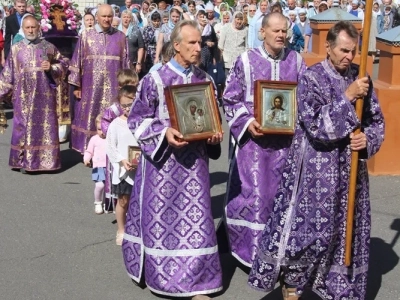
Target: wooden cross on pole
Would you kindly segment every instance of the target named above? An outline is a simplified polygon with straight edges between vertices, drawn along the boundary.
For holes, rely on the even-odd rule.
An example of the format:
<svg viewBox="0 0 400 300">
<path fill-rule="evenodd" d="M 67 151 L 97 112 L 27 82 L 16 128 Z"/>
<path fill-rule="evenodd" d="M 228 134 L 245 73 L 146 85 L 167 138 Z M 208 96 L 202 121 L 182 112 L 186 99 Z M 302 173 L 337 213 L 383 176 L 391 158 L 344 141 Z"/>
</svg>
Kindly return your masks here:
<svg viewBox="0 0 400 300">
<path fill-rule="evenodd" d="M 64 29 L 65 23 L 62 19 L 62 17 L 65 17 L 66 15 L 63 11 L 58 8 L 54 8 L 52 15 L 54 19 L 53 20 L 53 24 L 55 24 L 57 31 L 63 31 Z"/>
</svg>

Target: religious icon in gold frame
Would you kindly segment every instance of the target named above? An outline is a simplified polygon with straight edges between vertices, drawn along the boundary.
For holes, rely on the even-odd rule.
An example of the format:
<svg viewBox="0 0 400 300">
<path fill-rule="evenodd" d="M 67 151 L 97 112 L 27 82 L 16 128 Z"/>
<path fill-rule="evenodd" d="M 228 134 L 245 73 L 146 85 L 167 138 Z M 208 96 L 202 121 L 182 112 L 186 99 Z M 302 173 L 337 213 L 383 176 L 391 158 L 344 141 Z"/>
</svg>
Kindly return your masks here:
<svg viewBox="0 0 400 300">
<path fill-rule="evenodd" d="M 128 160 L 129 162 L 135 170 L 138 167 L 141 156 L 141 148 L 137 146 L 128 146 Z"/>
<path fill-rule="evenodd" d="M 196 83 L 192 84 L 176 85 L 165 88 L 164 92 L 168 109 L 171 125 L 171 127 L 179 131 L 183 136 L 183 141 L 194 141 L 207 139 L 218 133 L 222 132 L 220 116 L 213 86 L 211 82 L 207 82 L 205 83 Z"/>
<path fill-rule="evenodd" d="M 261 125 L 260 131 L 267 134 L 294 134 L 296 122 L 297 107 L 296 96 L 297 82 L 268 81 L 266 80 L 258 80 L 255 82 L 254 105 L 254 113 L 256 121 Z"/>
</svg>

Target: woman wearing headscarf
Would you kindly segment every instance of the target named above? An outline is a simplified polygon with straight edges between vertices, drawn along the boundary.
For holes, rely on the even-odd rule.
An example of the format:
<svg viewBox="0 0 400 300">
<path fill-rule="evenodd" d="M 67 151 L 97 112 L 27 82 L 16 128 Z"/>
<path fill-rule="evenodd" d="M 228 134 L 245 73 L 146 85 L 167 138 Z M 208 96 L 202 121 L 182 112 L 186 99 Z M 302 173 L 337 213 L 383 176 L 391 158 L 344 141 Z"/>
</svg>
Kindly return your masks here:
<svg viewBox="0 0 400 300">
<path fill-rule="evenodd" d="M 201 61 L 200 68 L 207 72 L 209 66 L 214 64 L 218 59 L 217 50 L 218 52 L 217 43 L 217 37 L 214 29 L 207 20 L 207 13 L 203 10 L 199 10 L 197 13 L 196 18 L 199 25 L 199 28 L 202 33 L 201 52 Z"/>
<path fill-rule="evenodd" d="M 93 15 L 89 12 L 87 14 L 86 12 L 84 16 L 83 17 L 83 21 L 80 29 L 78 34 L 81 35 L 82 32 L 87 29 L 92 28 L 93 28 L 95 23 L 95 19 Z"/>
<path fill-rule="evenodd" d="M 13 37 L 12 44 L 13 45 L 23 40 L 25 37 L 22 26 L 21 26 L 17 34 Z M 28 13 L 25 13 L 21 19 L 21 25 L 23 21 L 27 16 L 33 16 L 32 14 Z M 39 33 L 39 36 L 41 36 L 41 30 Z"/>
<path fill-rule="evenodd" d="M 138 25 L 138 21 L 136 15 L 132 14 L 129 10 L 124 10 L 121 14 L 121 23 L 118 28 L 121 31 L 125 34 L 128 40 L 129 53 L 129 57 L 132 64 L 133 69 L 139 74 L 142 68 L 142 63 L 144 55 L 144 43 L 142 34 Z"/>
<path fill-rule="evenodd" d="M 189 17 L 191 20 L 195 20 L 195 16 L 197 11 L 196 6 L 196 5 L 195 1 L 191 0 L 187 3 L 188 8 L 188 12 L 187 13 Z"/>
<path fill-rule="evenodd" d="M 277 3 L 272 4 L 270 8 L 270 12 L 272 13 L 274 12 L 278 12 L 282 14 L 283 14 L 283 10 L 282 6 L 279 2 L 275 2 Z"/>
<path fill-rule="evenodd" d="M 226 11 L 229 11 L 230 9 L 229 4 L 224 2 L 223 2 L 218 6 L 219 16 L 219 17 L 222 22 L 222 13 Z"/>
<path fill-rule="evenodd" d="M 244 13 L 239 11 L 234 13 L 232 23 L 227 25 L 222 28 L 220 38 L 218 43 L 218 47 L 220 50 L 223 58 L 225 71 L 226 77 L 235 59 L 244 52 L 246 51 L 247 40 L 248 36 L 248 28 L 244 26 Z"/>
<path fill-rule="evenodd" d="M 150 13 L 155 10 L 158 10 L 158 6 L 156 2 L 155 4 L 154 2 L 150 4 L 149 9 L 149 13 Z"/>
<path fill-rule="evenodd" d="M 297 12 L 294 10 L 290 10 L 288 14 L 289 14 L 289 22 L 288 27 L 292 34 L 292 35 L 288 40 L 288 48 L 295 51 L 299 53 L 303 52 L 304 46 L 304 38 L 302 33 L 298 25 L 297 24 Z"/>
<path fill-rule="evenodd" d="M 174 7 L 170 10 L 169 15 L 169 19 L 168 23 L 162 25 L 160 31 L 157 42 L 156 53 L 154 63 L 158 63 L 160 58 L 162 47 L 164 43 L 170 41 L 170 36 L 176 24 L 181 20 L 182 20 L 182 11 L 175 7 Z"/>
<path fill-rule="evenodd" d="M 250 4 L 249 7 L 247 17 L 248 23 L 249 25 L 252 21 L 253 17 L 254 17 L 257 10 L 257 6 L 253 4 Z"/>
<path fill-rule="evenodd" d="M 268 13 L 268 4 L 269 4 L 268 0 L 261 0 L 257 11 L 249 25 L 248 38 L 248 47 L 251 48 L 256 48 L 262 45 L 262 41 L 259 37 L 259 33 L 262 25 L 262 20 L 264 16 Z"/>
<path fill-rule="evenodd" d="M 136 16 L 137 26 L 141 29 L 145 26 L 144 24 L 144 20 L 142 18 L 140 14 L 140 5 L 136 5 L 131 11 L 134 17 L 135 16 Z"/>
<path fill-rule="evenodd" d="M 370 32 L 368 48 L 368 51 L 372 56 L 373 61 L 375 61 L 375 57 L 377 49 L 376 48 L 376 39 L 377 35 L 381 32 L 379 32 L 378 20 L 381 21 L 381 12 L 379 8 L 379 3 L 375 2 L 374 1 L 373 8 L 371 18 Z"/>
<path fill-rule="evenodd" d="M 144 27 L 148 26 L 149 24 L 149 20 L 148 15 L 149 17 L 149 9 L 150 3 L 146 1 L 143 1 L 142 4 L 140 12 L 140 16 L 142 20 L 143 26 Z"/>
<path fill-rule="evenodd" d="M 6 13 L 3 6 L 0 6 L 0 29 L 3 35 L 5 34 L 5 23 Z"/>
<path fill-rule="evenodd" d="M 325 1 L 321 1 L 321 2 L 318 7 L 318 12 L 321 13 L 328 9 L 329 9 L 328 3 Z"/>
<path fill-rule="evenodd" d="M 216 33 L 218 40 L 220 37 L 220 33 L 223 27 L 227 24 L 232 22 L 232 14 L 228 11 L 223 11 L 221 14 L 221 22 L 216 24 L 214 27 L 214 29 Z"/>
<path fill-rule="evenodd" d="M 149 16 L 148 26 L 144 28 L 143 33 L 143 37 L 146 51 L 145 62 L 145 67 L 146 71 L 150 69 L 154 64 L 156 54 L 156 50 L 157 42 L 161 26 L 161 14 L 155 9 Z"/>
</svg>

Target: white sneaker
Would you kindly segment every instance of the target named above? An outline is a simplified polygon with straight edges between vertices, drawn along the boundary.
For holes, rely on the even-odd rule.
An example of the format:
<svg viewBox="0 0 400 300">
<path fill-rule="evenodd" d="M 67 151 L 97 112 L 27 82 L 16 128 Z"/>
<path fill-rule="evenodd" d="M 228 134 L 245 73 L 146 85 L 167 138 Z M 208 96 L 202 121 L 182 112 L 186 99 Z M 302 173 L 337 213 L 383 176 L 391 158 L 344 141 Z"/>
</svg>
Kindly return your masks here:
<svg viewBox="0 0 400 300">
<path fill-rule="evenodd" d="M 104 210 L 103 212 L 102 204 L 100 202 L 99 204 L 95 204 L 95 213 L 98 214 L 103 214 Z"/>
</svg>

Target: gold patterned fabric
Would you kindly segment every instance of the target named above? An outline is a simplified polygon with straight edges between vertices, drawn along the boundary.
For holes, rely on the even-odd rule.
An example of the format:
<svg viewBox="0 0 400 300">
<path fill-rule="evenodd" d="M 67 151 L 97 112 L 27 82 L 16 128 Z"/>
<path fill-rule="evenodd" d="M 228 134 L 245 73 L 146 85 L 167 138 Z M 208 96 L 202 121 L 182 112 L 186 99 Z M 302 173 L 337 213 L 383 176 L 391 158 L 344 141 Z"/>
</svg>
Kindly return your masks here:
<svg viewBox="0 0 400 300">
<path fill-rule="evenodd" d="M 67 70 L 67 65 L 55 46 L 44 40 L 29 43 L 25 40 L 12 46 L 3 71 L 0 75 L 0 100 L 2 101 L 6 95 L 12 92 L 12 99 L 14 107 L 13 129 L 9 165 L 13 168 L 23 168 L 29 171 L 53 170 L 61 168 L 58 135 L 56 89 Z M 46 72 L 41 69 L 41 61 L 48 58 L 51 62 L 51 70 Z"/>
<path fill-rule="evenodd" d="M 90 137 L 96 134 L 95 119 L 97 115 L 104 112 L 116 98 L 118 91 L 117 73 L 121 69 L 129 67 L 128 46 L 126 36 L 121 32 L 113 28 L 106 32 L 99 32 L 95 29 L 85 30 L 79 39 L 69 68 L 70 72 L 69 79 L 69 83 L 73 85 L 81 88 L 81 99 L 76 100 L 74 110 L 74 119 L 72 120 L 71 143 L 72 148 L 83 153 L 87 146 Z"/>
</svg>

